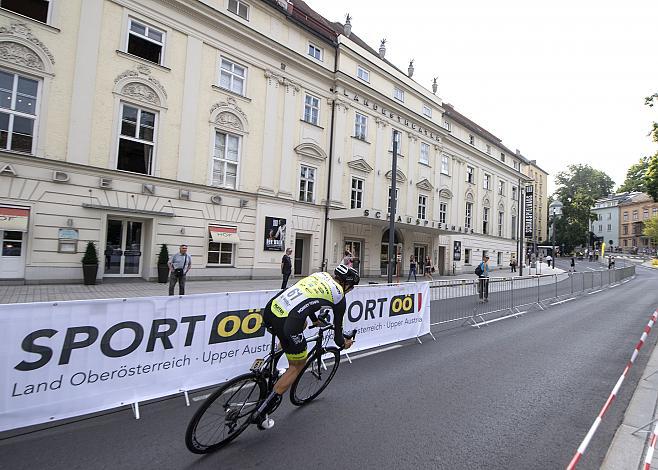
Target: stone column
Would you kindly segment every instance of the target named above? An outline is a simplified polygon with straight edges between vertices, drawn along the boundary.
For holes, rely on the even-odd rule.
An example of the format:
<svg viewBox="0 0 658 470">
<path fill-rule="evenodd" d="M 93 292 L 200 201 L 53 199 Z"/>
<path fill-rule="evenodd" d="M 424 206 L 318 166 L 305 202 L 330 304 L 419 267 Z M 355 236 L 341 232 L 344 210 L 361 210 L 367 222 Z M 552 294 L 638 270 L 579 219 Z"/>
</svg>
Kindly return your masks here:
<svg viewBox="0 0 658 470">
<path fill-rule="evenodd" d="M 275 174 L 274 169 L 277 163 L 277 143 L 278 117 L 279 87 L 283 84 L 284 78 L 269 70 L 264 71 L 266 79 L 265 117 L 263 137 L 263 150 L 261 166 L 261 181 L 258 190 L 259 193 L 274 194 L 274 190 Z"/>
<path fill-rule="evenodd" d="M 199 39 L 188 35 L 187 52 L 185 70 L 185 81 L 183 85 L 183 94 L 180 139 L 178 157 L 178 181 L 191 182 L 193 178 L 195 147 L 197 140 L 197 122 L 200 84 L 199 81 L 199 71 L 201 67 L 201 59 L 203 42 Z M 207 175 L 204 184 L 208 183 L 208 176 Z"/>
<path fill-rule="evenodd" d="M 296 171 L 294 163 L 296 161 L 294 149 L 295 143 L 295 136 L 292 130 L 298 128 L 298 124 L 294 121 L 298 119 L 298 95 L 300 91 L 299 85 L 287 79 L 283 79 L 284 93 L 283 128 L 281 150 L 281 159 L 278 196 L 287 199 L 294 199 L 293 186 L 296 179 Z M 273 174 L 273 166 L 268 170 Z"/>
<path fill-rule="evenodd" d="M 387 122 L 380 118 L 376 118 L 375 122 L 377 126 L 376 146 L 375 157 L 375 175 L 374 179 L 375 183 L 373 204 L 374 208 L 378 208 L 386 211 L 387 207 L 388 193 L 388 187 L 390 184 L 384 175 L 391 169 L 391 155 L 389 152 L 390 142 L 392 138 L 390 133 L 390 129 Z"/>
<path fill-rule="evenodd" d="M 347 102 L 340 100 L 335 100 L 334 145 L 334 155 L 332 165 L 332 179 L 330 191 L 330 202 L 334 205 L 338 204 L 343 205 L 343 201 L 349 201 L 350 195 L 342 195 L 343 181 L 345 177 L 343 169 L 349 159 L 346 153 L 346 147 L 345 138 L 347 115 L 350 107 Z"/>
</svg>

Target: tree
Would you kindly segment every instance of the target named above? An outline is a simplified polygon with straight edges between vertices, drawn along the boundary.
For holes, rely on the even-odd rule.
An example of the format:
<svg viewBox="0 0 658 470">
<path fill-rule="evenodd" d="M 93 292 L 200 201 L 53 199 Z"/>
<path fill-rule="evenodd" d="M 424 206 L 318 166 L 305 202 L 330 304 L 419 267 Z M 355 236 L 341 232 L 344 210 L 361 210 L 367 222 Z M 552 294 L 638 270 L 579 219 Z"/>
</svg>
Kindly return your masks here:
<svg viewBox="0 0 658 470">
<path fill-rule="evenodd" d="M 571 251 L 575 246 L 588 244 L 591 221 L 596 220 L 596 216 L 591 211 L 595 201 L 610 194 L 614 186 L 614 181 L 607 174 L 588 165 L 569 165 L 568 171 L 556 174 L 557 189 L 555 195 L 563 204 L 562 216 L 556 221 L 556 237 L 559 245 L 563 245 L 567 251 Z"/>
<path fill-rule="evenodd" d="M 650 160 L 647 172 L 645 176 L 646 192 L 653 197 L 654 201 L 658 201 L 658 151 Z M 650 134 L 654 142 L 658 142 L 658 123 L 653 121 Z M 658 102 L 658 93 L 653 94 L 645 99 L 645 104 L 650 107 L 654 106 L 655 102 Z"/>
<path fill-rule="evenodd" d="M 658 216 L 655 216 L 650 219 L 644 223 L 643 235 L 649 237 L 653 246 L 658 244 Z"/>
<path fill-rule="evenodd" d="M 642 157 L 639 161 L 631 166 L 627 171 L 626 178 L 622 185 L 618 188 L 617 193 L 628 192 L 647 192 L 647 181 L 646 177 L 651 157 Z"/>
</svg>

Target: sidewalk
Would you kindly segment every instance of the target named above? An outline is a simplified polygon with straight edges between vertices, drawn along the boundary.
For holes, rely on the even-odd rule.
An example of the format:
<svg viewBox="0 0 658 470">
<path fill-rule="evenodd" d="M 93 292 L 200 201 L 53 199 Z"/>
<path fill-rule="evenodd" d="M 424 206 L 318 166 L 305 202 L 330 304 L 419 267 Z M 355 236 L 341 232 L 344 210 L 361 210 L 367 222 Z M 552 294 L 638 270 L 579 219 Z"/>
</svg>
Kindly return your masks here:
<svg viewBox="0 0 658 470">
<path fill-rule="evenodd" d="M 130 278 L 89 286 L 78 284 L 16 285 L 0 285 L 0 304 L 61 301 L 90 299 L 143 297 L 154 296 L 163 296 L 168 294 L 168 285 L 145 281 L 139 278 Z M 194 294 L 220 292 L 230 292 L 277 289 L 281 287 L 281 279 L 238 280 L 188 280 L 186 284 L 186 294 Z M 455 281 L 463 279 L 477 279 L 475 273 L 467 273 L 456 276 L 434 276 L 434 280 L 448 280 Z M 360 284 L 365 285 L 371 282 L 382 284 L 386 283 L 386 277 L 363 278 Z M 509 277 L 513 275 L 508 269 L 494 270 L 490 277 Z M 545 264 L 539 270 L 543 274 L 563 274 L 564 270 L 548 268 Z M 289 287 L 300 278 L 290 278 L 288 285 Z M 418 275 L 418 282 L 428 280 Z M 399 282 L 406 282 L 406 277 L 401 277 Z M 528 271 L 524 269 L 525 278 Z"/>
</svg>

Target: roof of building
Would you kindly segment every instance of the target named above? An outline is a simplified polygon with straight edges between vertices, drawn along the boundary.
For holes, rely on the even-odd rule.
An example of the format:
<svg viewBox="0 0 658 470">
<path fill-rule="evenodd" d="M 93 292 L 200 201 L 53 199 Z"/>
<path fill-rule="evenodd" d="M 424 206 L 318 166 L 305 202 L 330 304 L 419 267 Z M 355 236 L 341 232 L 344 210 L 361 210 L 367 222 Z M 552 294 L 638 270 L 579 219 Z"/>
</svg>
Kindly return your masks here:
<svg viewBox="0 0 658 470">
<path fill-rule="evenodd" d="M 619 205 L 628 205 L 638 203 L 650 202 L 654 202 L 653 198 L 647 194 L 640 192 L 636 192 L 630 194 L 627 198 L 620 202 Z"/>
</svg>

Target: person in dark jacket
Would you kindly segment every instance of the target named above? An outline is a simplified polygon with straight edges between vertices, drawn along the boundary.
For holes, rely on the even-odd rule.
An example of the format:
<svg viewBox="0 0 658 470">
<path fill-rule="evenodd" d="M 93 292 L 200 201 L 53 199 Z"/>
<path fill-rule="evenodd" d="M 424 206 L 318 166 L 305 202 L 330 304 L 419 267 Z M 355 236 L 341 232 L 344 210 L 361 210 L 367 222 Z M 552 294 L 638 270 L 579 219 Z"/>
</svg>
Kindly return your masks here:
<svg viewBox="0 0 658 470">
<path fill-rule="evenodd" d="M 417 272 L 417 263 L 414 255 L 410 255 L 410 261 L 408 278 L 407 282 L 409 282 L 412 275 L 413 273 L 414 280 L 417 281 L 417 276 L 416 278 Z"/>
<path fill-rule="evenodd" d="M 288 280 L 291 274 L 292 270 L 292 264 L 290 256 L 292 253 L 292 249 L 288 248 L 282 258 L 281 265 L 281 270 L 283 278 L 282 282 L 281 289 L 286 289 L 287 287 Z"/>
</svg>

